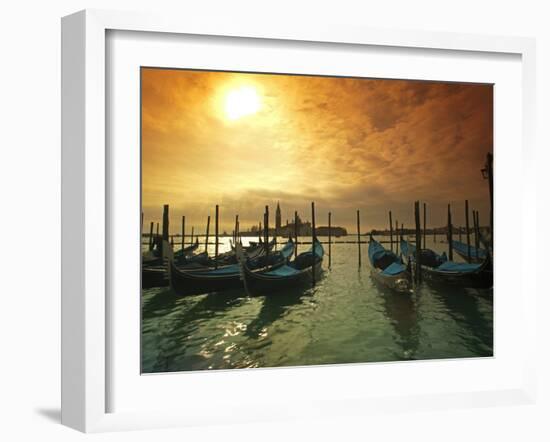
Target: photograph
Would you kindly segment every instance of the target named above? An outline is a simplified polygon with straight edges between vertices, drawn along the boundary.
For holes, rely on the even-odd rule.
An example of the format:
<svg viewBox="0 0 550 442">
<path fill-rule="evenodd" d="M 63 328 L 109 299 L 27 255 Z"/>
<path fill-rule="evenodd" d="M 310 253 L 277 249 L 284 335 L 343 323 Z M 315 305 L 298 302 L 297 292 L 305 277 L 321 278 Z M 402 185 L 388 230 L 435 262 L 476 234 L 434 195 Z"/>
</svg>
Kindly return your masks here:
<svg viewBox="0 0 550 442">
<path fill-rule="evenodd" d="M 141 306 L 141 374 L 248 368 L 267 368 L 493 357 L 493 176 L 494 84 L 404 79 L 203 70 L 141 66 L 140 73 L 141 227 Z"/>
</svg>

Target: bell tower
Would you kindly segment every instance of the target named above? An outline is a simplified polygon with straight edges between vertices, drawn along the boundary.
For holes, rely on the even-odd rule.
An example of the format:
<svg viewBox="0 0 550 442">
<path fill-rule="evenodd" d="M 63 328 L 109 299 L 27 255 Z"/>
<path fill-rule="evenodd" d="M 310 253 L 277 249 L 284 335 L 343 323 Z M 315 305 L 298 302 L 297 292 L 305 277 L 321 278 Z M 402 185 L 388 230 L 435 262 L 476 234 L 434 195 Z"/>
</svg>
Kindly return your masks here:
<svg viewBox="0 0 550 442">
<path fill-rule="evenodd" d="M 281 215 L 281 211 L 280 207 L 279 202 L 277 202 L 276 215 L 276 226 L 275 224 L 277 234 L 281 231 L 282 223 Z"/>
</svg>

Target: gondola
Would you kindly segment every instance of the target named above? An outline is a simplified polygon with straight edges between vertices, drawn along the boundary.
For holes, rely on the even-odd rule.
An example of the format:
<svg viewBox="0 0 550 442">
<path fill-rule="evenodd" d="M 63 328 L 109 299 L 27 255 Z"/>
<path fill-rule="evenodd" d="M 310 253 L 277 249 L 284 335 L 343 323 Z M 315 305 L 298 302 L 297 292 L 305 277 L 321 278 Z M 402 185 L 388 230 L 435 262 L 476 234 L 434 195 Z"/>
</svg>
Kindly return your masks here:
<svg viewBox="0 0 550 442">
<path fill-rule="evenodd" d="M 195 254 L 194 252 L 198 249 L 199 245 L 198 238 L 197 238 L 194 244 L 178 250 L 179 251 L 174 252 L 174 259 L 182 264 L 193 258 L 198 262 L 203 260 L 201 254 Z M 162 265 L 162 251 L 161 246 L 150 251 L 145 252 L 142 256 L 142 265 L 147 266 L 157 266 Z"/>
<path fill-rule="evenodd" d="M 384 248 L 378 241 L 374 240 L 371 235 L 369 243 L 368 255 L 371 266 L 371 273 L 375 281 L 389 288 L 398 292 L 410 292 L 411 288 L 410 279 L 410 273 L 400 257 L 394 253 Z"/>
<path fill-rule="evenodd" d="M 206 265 L 211 266 L 215 266 L 216 261 L 218 265 L 223 264 L 221 265 L 237 264 L 237 258 L 235 253 L 235 249 L 233 244 L 231 244 L 231 250 L 219 255 L 217 261 L 211 259 Z M 262 244 L 257 244 L 248 246 L 244 248 L 249 258 L 253 258 L 258 257 L 264 254 L 266 249 L 265 244 L 261 243 Z M 276 243 L 276 239 L 274 238 L 268 243 L 268 247 L 270 251 L 274 249 Z"/>
<path fill-rule="evenodd" d="M 205 250 L 201 253 L 181 256 L 172 258 L 173 265 L 180 270 L 197 272 L 212 270 L 217 265 L 219 269 L 231 265 L 237 266 L 237 262 L 234 251 L 219 255 L 217 260 L 210 257 Z M 158 258 L 154 261 L 142 262 L 142 289 L 146 289 L 154 287 L 161 287 L 168 286 L 170 282 L 167 271 L 167 267 L 162 258 Z M 266 250 L 263 244 L 255 247 L 247 252 L 247 257 L 252 260 L 260 257 L 264 255 Z M 270 251 L 274 248 L 275 240 L 271 240 L 269 244 Z M 166 247 L 171 251 L 170 245 Z"/>
<path fill-rule="evenodd" d="M 299 254 L 291 263 L 280 265 L 275 265 L 261 271 L 255 271 L 249 267 L 248 261 L 239 258 L 245 289 L 249 294 L 264 294 L 271 293 L 303 285 L 312 284 L 314 270 L 316 279 L 320 277 L 321 273 L 324 250 L 321 243 L 315 239 L 310 250 Z M 237 254 L 239 257 L 239 247 L 237 247 Z"/>
<path fill-rule="evenodd" d="M 263 246 L 263 243 L 260 239 L 259 243 L 258 241 L 249 241 L 248 245 L 247 246 L 243 246 L 243 248 L 245 251 L 249 251 L 254 249 L 258 247 L 259 246 Z M 235 251 L 235 247 L 236 245 L 232 242 L 234 241 L 230 241 L 231 250 Z"/>
<path fill-rule="evenodd" d="M 195 243 L 191 245 L 174 252 L 174 257 L 183 256 L 185 256 L 191 254 L 197 250 L 199 246 L 199 242 L 197 237 Z"/>
<path fill-rule="evenodd" d="M 242 288 L 241 271 L 239 264 L 232 264 L 221 266 L 216 269 L 184 269 L 177 267 L 172 260 L 170 263 L 170 284 L 173 290 L 179 295 L 191 295 L 215 292 L 226 290 Z M 294 251 L 294 243 L 290 238 L 280 251 L 274 252 L 267 255 L 263 254 L 257 254 L 253 256 L 246 254 L 246 263 L 252 272 L 258 272 L 265 268 L 269 268 L 284 265 L 287 261 Z"/>
<path fill-rule="evenodd" d="M 467 288 L 490 289 L 493 285 L 493 271 L 491 258 L 488 254 L 482 263 L 471 264 L 467 263 L 460 263 L 448 260 L 445 253 L 440 255 L 429 249 L 422 249 L 420 257 L 421 264 L 422 278 L 428 282 L 445 285 L 449 285 Z M 401 251 L 405 257 L 411 257 L 411 261 L 414 265 L 416 248 L 413 244 L 401 239 Z"/>
<path fill-rule="evenodd" d="M 453 239 L 452 246 L 454 251 L 465 260 L 468 260 L 468 246 L 470 249 L 470 261 L 473 263 L 481 263 L 485 260 L 487 256 L 487 252 L 485 249 L 477 248 L 474 246 L 470 245 L 454 240 Z"/>
</svg>

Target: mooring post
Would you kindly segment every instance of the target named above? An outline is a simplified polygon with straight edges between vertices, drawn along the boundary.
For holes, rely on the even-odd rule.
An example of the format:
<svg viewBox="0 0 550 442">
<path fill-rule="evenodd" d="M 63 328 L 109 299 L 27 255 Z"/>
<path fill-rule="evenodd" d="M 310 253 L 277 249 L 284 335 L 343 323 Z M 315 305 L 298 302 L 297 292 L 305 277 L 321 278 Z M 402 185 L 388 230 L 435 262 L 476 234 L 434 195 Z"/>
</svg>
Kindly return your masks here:
<svg viewBox="0 0 550 442">
<path fill-rule="evenodd" d="M 474 223 L 475 233 L 475 245 L 476 249 L 475 251 L 477 261 L 479 258 L 480 238 L 479 219 L 479 213 L 478 211 L 474 211 L 474 219 L 475 225 Z"/>
<path fill-rule="evenodd" d="M 264 236 L 265 249 L 266 263 L 269 262 L 269 208 L 267 204 L 265 207 L 264 222 L 265 238 Z"/>
<path fill-rule="evenodd" d="M 238 218 L 239 217 L 238 214 L 235 217 L 235 224 L 233 237 L 233 241 L 236 246 L 237 241 L 237 237 L 238 223 L 239 223 Z"/>
<path fill-rule="evenodd" d="M 295 243 L 294 254 L 295 258 L 297 257 L 298 249 L 298 216 L 297 211 L 295 211 L 294 218 L 294 233 Z"/>
<path fill-rule="evenodd" d="M 192 226 L 191 233 L 191 239 L 190 241 L 192 245 L 194 242 L 193 243 L 194 239 L 194 226 Z"/>
<path fill-rule="evenodd" d="M 423 203 L 423 244 L 423 248 L 426 249 L 426 222 L 427 212 L 426 207 L 427 209 L 426 203 Z"/>
<path fill-rule="evenodd" d="M 397 256 L 399 253 L 399 226 L 397 219 L 395 222 L 395 238 L 396 236 L 395 245 L 396 243 L 395 252 Z"/>
<path fill-rule="evenodd" d="M 264 251 L 264 255 L 267 250 L 266 237 L 267 237 L 266 230 L 266 213 L 264 208 L 262 233 L 262 238 L 261 242 L 263 245 Z"/>
<path fill-rule="evenodd" d="M 389 222 L 390 240 L 390 251 L 394 252 L 393 251 L 393 226 L 392 217 L 392 213 L 393 212 L 389 211 Z"/>
<path fill-rule="evenodd" d="M 448 204 L 448 253 L 448 257 L 451 262 L 453 259 L 453 249 L 452 245 L 453 237 L 453 230 L 451 212 L 451 206 L 452 205 Z"/>
<path fill-rule="evenodd" d="M 215 210 L 215 267 L 217 270 L 218 266 L 218 258 L 219 238 L 219 207 L 220 206 L 216 205 Z"/>
<path fill-rule="evenodd" d="M 361 211 L 357 210 L 357 234 L 358 254 L 358 266 L 361 267 L 361 250 L 360 231 L 360 212 Z"/>
<path fill-rule="evenodd" d="M 474 248 L 474 255 L 477 260 L 478 255 L 477 246 L 478 241 L 477 234 L 478 236 L 477 224 L 476 213 L 475 209 L 473 210 L 472 211 L 473 224 L 474 242 L 473 244 Z"/>
<path fill-rule="evenodd" d="M 168 241 L 169 239 L 169 205 L 165 204 L 163 207 L 163 211 L 162 232 L 162 237 L 163 241 Z"/>
<path fill-rule="evenodd" d="M 182 251 L 185 246 L 185 216 L 182 216 L 182 230 L 181 234 L 182 240 Z"/>
<path fill-rule="evenodd" d="M 258 230 L 258 238 L 260 244 L 262 241 L 262 234 L 264 233 L 262 229 L 262 223 L 260 220 Z M 264 221 L 265 219 L 265 212 L 264 214 Z"/>
<path fill-rule="evenodd" d="M 274 245 L 275 251 L 277 250 L 277 246 L 279 233 L 278 226 L 277 211 L 275 214 L 275 219 L 274 236 L 275 243 Z"/>
<path fill-rule="evenodd" d="M 467 253 L 467 262 L 471 264 L 471 252 L 470 248 L 471 244 L 470 239 L 470 234 L 469 213 L 469 204 L 468 200 L 465 200 L 465 209 L 466 229 Z"/>
<path fill-rule="evenodd" d="M 161 254 L 163 258 L 166 256 L 167 251 L 164 250 L 164 244 L 169 241 L 169 205 L 165 204 L 163 207 L 162 230 Z"/>
<path fill-rule="evenodd" d="M 415 277 L 416 283 L 421 283 L 421 249 L 422 245 L 421 241 L 422 239 L 421 235 L 420 218 L 420 205 L 418 200 L 415 203 L 415 263 Z"/>
<path fill-rule="evenodd" d="M 205 251 L 208 255 L 209 236 L 210 220 L 210 215 L 208 215 L 207 222 L 206 234 L 205 243 Z"/>
<path fill-rule="evenodd" d="M 492 152 L 487 154 L 485 169 L 486 167 L 487 174 L 487 178 L 489 182 L 490 200 L 490 223 L 491 245 L 493 240 L 493 156 Z"/>
<path fill-rule="evenodd" d="M 476 225 L 478 236 L 477 248 L 479 249 L 481 246 L 481 230 L 479 220 L 479 211 L 476 210 Z"/>
<path fill-rule="evenodd" d="M 156 236 L 159 236 L 160 232 L 159 234 L 159 226 L 160 226 L 159 222 L 157 222 L 156 227 Z"/>
<path fill-rule="evenodd" d="M 148 247 L 150 252 L 153 248 L 153 234 L 154 222 L 151 222 L 150 225 L 149 242 Z"/>
<path fill-rule="evenodd" d="M 328 215 L 328 250 L 329 248 L 328 256 L 329 260 L 328 263 L 329 269 L 331 266 L 331 222 L 331 212 L 329 212 Z"/>
<path fill-rule="evenodd" d="M 316 234 L 315 213 L 315 206 L 314 202 L 311 202 L 312 222 L 312 260 L 313 258 L 312 265 L 312 285 L 315 285 L 316 277 L 315 273 L 316 261 L 316 256 L 315 252 L 316 246 L 315 247 L 316 238 Z"/>
</svg>

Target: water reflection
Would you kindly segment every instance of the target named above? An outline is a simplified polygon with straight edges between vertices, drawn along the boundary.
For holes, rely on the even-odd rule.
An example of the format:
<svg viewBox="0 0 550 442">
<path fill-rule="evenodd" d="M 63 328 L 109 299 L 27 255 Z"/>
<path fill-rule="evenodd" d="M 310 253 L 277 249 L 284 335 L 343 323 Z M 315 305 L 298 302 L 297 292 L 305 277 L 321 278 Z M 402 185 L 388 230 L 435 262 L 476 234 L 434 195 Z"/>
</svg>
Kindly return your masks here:
<svg viewBox="0 0 550 442">
<path fill-rule="evenodd" d="M 306 297 L 311 298 L 315 289 L 295 288 L 286 292 L 264 296 L 261 308 L 257 316 L 247 327 L 246 336 L 255 339 L 266 333 L 266 329 L 278 320 L 284 317 L 285 314 L 293 310 L 292 307 L 303 303 Z"/>
<path fill-rule="evenodd" d="M 400 294 L 378 285 L 371 279 L 369 264 L 364 259 L 362 268 L 358 271 L 356 245 L 339 244 L 332 247 L 332 270 L 326 270 L 314 288 L 308 284 L 296 289 L 250 297 L 242 290 L 179 298 L 169 289 L 144 290 L 142 296 L 142 366 L 144 372 L 158 372 L 249 367 L 265 367 L 316 364 L 485 356 L 493 355 L 493 292 L 434 287 L 423 284 L 412 294 Z"/>
<path fill-rule="evenodd" d="M 402 355 L 397 355 L 401 359 L 409 360 L 416 359 L 416 353 L 418 349 L 420 329 L 416 303 L 417 293 L 398 293 L 380 284 L 373 278 L 371 278 L 380 294 L 385 315 L 389 320 L 395 332 L 395 336 L 394 341 L 402 351 Z"/>
<path fill-rule="evenodd" d="M 207 324 L 217 318 L 223 317 L 227 311 L 236 308 L 243 303 L 244 298 L 242 292 L 226 292 L 190 297 L 179 298 L 169 289 L 157 294 L 148 301 L 144 303 L 142 325 L 142 346 L 146 348 L 145 353 L 152 353 L 156 354 L 155 360 L 145 360 L 143 366 L 144 371 L 168 371 L 181 370 L 181 365 L 202 368 L 208 355 L 208 351 L 194 352 L 197 344 L 206 343 L 210 345 L 212 341 L 220 337 L 221 331 L 215 329 L 206 333 L 210 337 L 202 337 L 203 330 L 208 329 Z M 157 337 L 154 342 L 148 341 L 151 336 Z M 146 370 L 146 366 L 152 366 L 152 370 Z M 195 339 L 197 334 L 201 337 Z"/>
<path fill-rule="evenodd" d="M 481 291 L 473 289 L 455 288 L 450 288 L 444 291 L 432 289 L 432 294 L 443 303 L 447 310 L 448 315 L 458 324 L 462 326 L 463 331 L 461 335 L 465 346 L 469 347 L 471 351 L 475 352 L 481 356 L 492 356 L 493 352 L 493 321 L 492 300 L 486 291 Z M 490 312 L 487 305 L 490 301 Z"/>
</svg>

